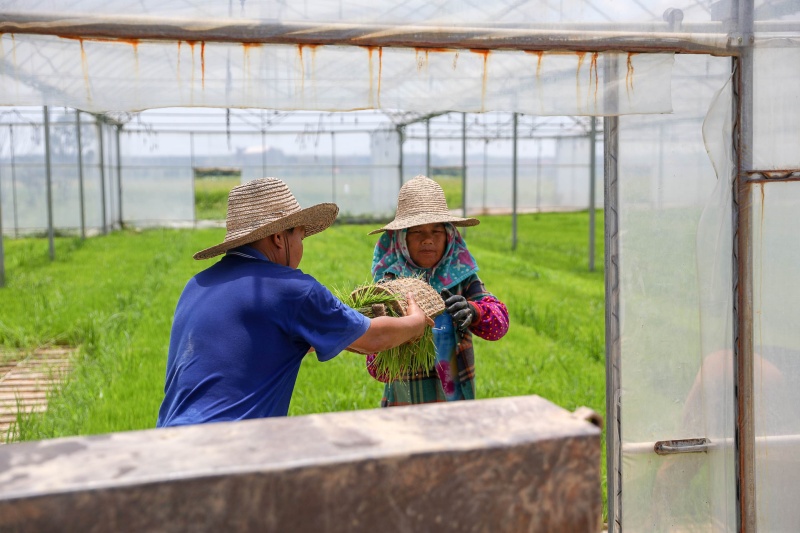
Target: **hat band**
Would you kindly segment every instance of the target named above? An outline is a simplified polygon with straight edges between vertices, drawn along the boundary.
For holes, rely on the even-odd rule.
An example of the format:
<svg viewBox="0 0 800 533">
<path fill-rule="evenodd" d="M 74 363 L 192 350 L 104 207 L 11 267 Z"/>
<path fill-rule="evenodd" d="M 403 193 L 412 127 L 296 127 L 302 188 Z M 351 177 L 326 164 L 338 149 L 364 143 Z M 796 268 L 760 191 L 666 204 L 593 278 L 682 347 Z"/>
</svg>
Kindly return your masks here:
<svg viewBox="0 0 800 533">
<path fill-rule="evenodd" d="M 407 218 L 423 216 L 452 216 L 449 210 L 416 210 L 412 212 L 406 210 L 395 218 Z"/>
</svg>

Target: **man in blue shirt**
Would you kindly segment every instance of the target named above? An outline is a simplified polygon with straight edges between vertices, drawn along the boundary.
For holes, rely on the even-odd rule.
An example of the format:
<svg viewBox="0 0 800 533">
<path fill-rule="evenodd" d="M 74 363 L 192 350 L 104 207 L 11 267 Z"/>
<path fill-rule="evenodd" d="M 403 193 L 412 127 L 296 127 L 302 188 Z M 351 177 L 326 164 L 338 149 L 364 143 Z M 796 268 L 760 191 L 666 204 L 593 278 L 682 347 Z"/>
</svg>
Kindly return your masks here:
<svg viewBox="0 0 800 533">
<path fill-rule="evenodd" d="M 170 340 L 164 398 L 156 426 L 161 427 L 287 415 L 291 396 L 302 359 L 312 349 L 320 361 L 327 361 L 346 349 L 362 353 L 382 351 L 419 337 L 431 322 L 409 296 L 408 315 L 399 318 L 383 317 L 369 319 L 341 302 L 316 280 L 298 269 L 303 253 L 303 239 L 329 227 L 335 220 L 339 207 L 325 202 L 302 210 L 286 185 L 276 178 L 263 178 L 232 188 L 228 199 L 227 230 L 224 242 L 195 254 L 195 259 L 205 259 L 225 254 L 222 260 L 196 275 L 187 283 L 176 308 Z"/>
</svg>

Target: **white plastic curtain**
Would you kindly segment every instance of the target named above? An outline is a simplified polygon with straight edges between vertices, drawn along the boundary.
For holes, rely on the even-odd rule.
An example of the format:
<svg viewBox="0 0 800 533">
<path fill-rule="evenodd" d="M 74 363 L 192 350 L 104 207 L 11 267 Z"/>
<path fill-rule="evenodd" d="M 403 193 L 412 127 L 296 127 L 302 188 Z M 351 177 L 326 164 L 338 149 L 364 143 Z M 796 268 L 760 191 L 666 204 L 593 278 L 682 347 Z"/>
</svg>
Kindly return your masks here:
<svg viewBox="0 0 800 533">
<path fill-rule="evenodd" d="M 485 52 L 459 49 L 426 52 L 402 47 L 384 49 L 323 46 L 249 45 L 218 43 L 96 41 L 6 34 L 0 37 L 0 54 L 5 56 L 0 75 L 0 104 L 33 105 L 44 101 L 95 112 L 138 110 L 162 107 L 265 107 L 289 110 L 346 110 L 384 108 L 424 112 L 447 110 L 478 112 L 512 109 L 538 115 L 589 115 L 670 112 L 669 80 L 672 62 L 671 54 L 625 55 L 611 80 L 600 66 L 608 53 L 530 53 L 514 51 Z M 606 110 L 604 94 L 610 89 L 620 94 L 618 109 Z"/>
<path fill-rule="evenodd" d="M 624 531 L 736 530 L 736 454 L 734 446 L 733 291 L 733 93 L 729 60 L 679 56 L 675 70 L 675 112 L 663 117 L 624 117 L 620 122 L 620 199 L 622 496 L 621 523 Z M 756 440 L 756 517 L 759 531 L 793 531 L 800 519 L 796 498 L 800 489 L 800 420 L 796 408 L 800 395 L 800 335 L 795 323 L 800 299 L 800 249 L 796 235 L 800 187 L 797 181 L 777 181 L 752 184 L 753 261 L 754 413 Z M 800 51 L 771 42 L 755 51 L 753 159 L 755 170 L 780 170 L 779 176 L 800 168 L 800 100 L 790 80 L 800 75 Z M 653 453 L 653 442 L 706 437 L 710 442 L 709 452 L 659 456 Z"/>
<path fill-rule="evenodd" d="M 540 115 L 597 115 L 669 112 L 672 55 L 619 52 L 632 24 L 654 36 L 668 30 L 658 6 L 643 9 L 632 2 L 627 10 L 617 2 L 598 3 L 563 1 L 557 9 L 544 2 L 494 2 L 485 6 L 466 1 L 432 2 L 368 2 L 311 1 L 298 5 L 267 1 L 208 2 L 175 1 L 112 2 L 81 0 L 74 2 L 5 1 L 0 11 L 0 105 L 62 105 L 94 112 L 119 111 L 176 106 L 257 107 L 274 109 L 339 110 L 383 108 L 425 112 L 451 110 L 475 112 L 509 110 Z M 720 34 L 681 34 L 686 45 L 721 46 L 724 40 Z M 594 49 L 568 50 L 574 40 L 596 42 Z M 491 47 L 526 44 L 526 50 L 487 50 Z M 608 56 L 618 57 L 614 73 L 602 66 Z M 555 28 L 569 20 L 569 31 Z"/>
</svg>

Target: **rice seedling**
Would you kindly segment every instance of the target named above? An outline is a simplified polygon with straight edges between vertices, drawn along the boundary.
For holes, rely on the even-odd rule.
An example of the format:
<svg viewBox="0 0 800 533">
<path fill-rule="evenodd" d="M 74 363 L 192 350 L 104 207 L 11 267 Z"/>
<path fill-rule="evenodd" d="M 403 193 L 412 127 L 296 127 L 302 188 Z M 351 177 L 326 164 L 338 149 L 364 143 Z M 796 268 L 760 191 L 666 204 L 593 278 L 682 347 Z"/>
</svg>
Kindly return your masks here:
<svg viewBox="0 0 800 533">
<path fill-rule="evenodd" d="M 405 315 L 406 303 L 404 289 L 412 293 L 422 309 L 432 318 L 443 312 L 443 305 L 437 305 L 433 299 L 442 300 L 425 281 L 415 278 L 400 278 L 386 282 L 365 283 L 348 293 L 338 288 L 333 292 L 341 301 L 369 318 L 384 316 L 397 317 Z M 431 327 L 426 327 L 422 336 L 414 341 L 377 353 L 370 363 L 377 375 L 389 382 L 408 379 L 422 373 L 427 374 L 434 365 L 436 356 Z"/>
</svg>

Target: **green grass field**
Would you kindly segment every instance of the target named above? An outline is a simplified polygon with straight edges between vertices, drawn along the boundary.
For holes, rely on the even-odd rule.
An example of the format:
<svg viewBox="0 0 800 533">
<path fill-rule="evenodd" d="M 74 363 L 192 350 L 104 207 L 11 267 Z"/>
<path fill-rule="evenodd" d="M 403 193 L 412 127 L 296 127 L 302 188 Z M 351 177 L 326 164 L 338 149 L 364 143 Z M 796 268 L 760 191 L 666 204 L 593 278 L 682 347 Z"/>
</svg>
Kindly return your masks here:
<svg viewBox="0 0 800 533">
<path fill-rule="evenodd" d="M 22 419 L 19 426 L 21 440 L 153 428 L 161 400 L 171 319 L 179 295 L 188 278 L 214 261 L 198 262 L 190 258 L 194 252 L 223 240 L 223 229 L 126 231 L 87 240 L 60 238 L 56 240 L 56 261 L 49 261 L 46 239 L 6 240 L 7 287 L 0 290 L 0 350 L 5 351 L 55 344 L 78 346 L 79 350 L 74 371 L 61 390 L 53 393 L 47 413 Z M 537 394 L 569 410 L 584 405 L 604 414 L 605 377 L 604 358 L 604 287 L 602 267 L 591 273 L 587 269 L 588 212 L 520 216 L 518 250 L 511 252 L 511 217 L 483 217 L 481 225 L 467 230 L 466 239 L 481 268 L 480 275 L 488 289 L 508 305 L 511 321 L 510 332 L 500 342 L 475 341 L 478 398 Z M 326 364 L 308 356 L 304 361 L 290 408 L 291 415 L 378 407 L 383 386 L 369 378 L 362 357 L 346 352 Z M 307 240 L 301 268 L 330 287 L 352 287 L 368 279 L 375 237 L 366 235 L 373 226 L 339 225 Z M 596 257 L 602 257 L 602 213 L 597 220 Z"/>
<path fill-rule="evenodd" d="M 207 177 L 194 179 L 195 195 L 195 218 L 199 220 L 224 220 L 226 216 L 228 194 L 233 187 L 241 184 L 241 177 L 237 176 L 233 177 L 229 176 L 211 176 Z"/>
</svg>

